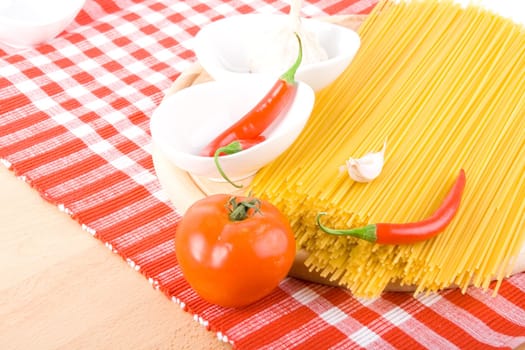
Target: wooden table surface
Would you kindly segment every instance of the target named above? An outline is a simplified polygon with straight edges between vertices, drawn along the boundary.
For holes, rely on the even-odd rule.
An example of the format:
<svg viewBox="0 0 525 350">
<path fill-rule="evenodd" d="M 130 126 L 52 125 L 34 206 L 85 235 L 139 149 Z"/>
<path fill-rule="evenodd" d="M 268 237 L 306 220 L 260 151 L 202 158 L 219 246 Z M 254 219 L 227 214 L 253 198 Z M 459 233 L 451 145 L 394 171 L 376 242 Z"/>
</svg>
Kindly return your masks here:
<svg viewBox="0 0 525 350">
<path fill-rule="evenodd" d="M 193 319 L 192 315 L 183 311 L 160 292 L 153 289 L 141 274 L 132 270 L 118 255 L 111 252 L 99 241 L 83 230 L 78 223 L 41 198 L 36 190 L 17 178 L 4 167 L 0 166 L 0 294 L 0 348 L 5 349 L 217 349 L 231 349 L 230 345 L 219 341 L 214 333 L 208 331 Z"/>
</svg>

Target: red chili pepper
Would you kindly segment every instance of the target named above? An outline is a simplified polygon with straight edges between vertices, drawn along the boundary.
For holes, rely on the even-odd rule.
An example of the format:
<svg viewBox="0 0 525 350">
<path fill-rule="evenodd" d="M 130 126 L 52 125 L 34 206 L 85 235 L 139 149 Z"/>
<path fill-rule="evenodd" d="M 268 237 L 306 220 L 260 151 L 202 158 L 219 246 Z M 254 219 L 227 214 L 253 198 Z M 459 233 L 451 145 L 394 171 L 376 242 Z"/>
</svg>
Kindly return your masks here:
<svg viewBox="0 0 525 350">
<path fill-rule="evenodd" d="M 422 221 L 402 224 L 388 223 L 382 223 L 372 224 L 361 227 L 344 230 L 338 230 L 325 227 L 320 222 L 320 217 L 327 213 L 319 213 L 317 217 L 317 223 L 322 230 L 327 233 L 337 235 L 347 235 L 357 237 L 371 242 L 375 242 L 381 244 L 407 244 L 430 239 L 445 229 L 455 215 L 460 205 L 462 194 L 466 182 L 466 178 L 463 168 L 460 173 L 455 183 L 445 198 L 441 206 L 436 210 L 432 216 Z"/>
<path fill-rule="evenodd" d="M 295 74 L 302 60 L 302 45 L 299 36 L 296 34 L 299 45 L 299 51 L 298 56 L 295 62 L 276 82 L 270 90 L 257 105 L 238 121 L 223 132 L 213 140 L 201 151 L 201 155 L 206 156 L 214 156 L 215 151 L 219 148 L 227 145 L 236 140 L 245 140 L 254 139 L 261 134 L 275 121 L 290 108 L 294 99 L 297 89 L 297 84 L 295 81 Z"/>
</svg>

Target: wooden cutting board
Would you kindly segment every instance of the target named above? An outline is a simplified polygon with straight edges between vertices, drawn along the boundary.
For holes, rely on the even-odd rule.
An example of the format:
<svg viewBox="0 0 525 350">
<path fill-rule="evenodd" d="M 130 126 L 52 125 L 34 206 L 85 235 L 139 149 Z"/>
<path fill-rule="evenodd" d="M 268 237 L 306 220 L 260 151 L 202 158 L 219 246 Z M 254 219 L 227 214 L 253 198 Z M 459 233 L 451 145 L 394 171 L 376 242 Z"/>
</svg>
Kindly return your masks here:
<svg viewBox="0 0 525 350">
<path fill-rule="evenodd" d="M 159 180 L 174 206 L 182 213 L 194 202 L 206 196 L 218 193 L 245 194 L 252 178 L 248 178 L 242 181 L 243 188 L 239 190 L 225 182 L 216 182 L 200 177 L 194 176 L 174 166 L 159 150 L 154 147 L 152 153 L 154 165 Z M 212 80 L 211 78 L 196 61 L 180 75 L 167 92 L 166 97 L 189 86 Z M 306 251 L 298 251 L 293 267 L 288 275 L 301 279 L 328 285 L 337 285 L 337 281 L 330 281 L 315 272 L 311 272 L 305 267 L 304 262 L 308 255 Z M 364 15 L 348 15 L 346 16 L 335 16 L 323 18 L 324 20 L 356 30 L 365 19 Z M 513 269 L 512 274 L 519 273 L 525 271 L 525 244 Z M 390 291 L 414 291 L 414 286 L 400 286 L 396 284 L 391 284 L 385 290 Z"/>
</svg>

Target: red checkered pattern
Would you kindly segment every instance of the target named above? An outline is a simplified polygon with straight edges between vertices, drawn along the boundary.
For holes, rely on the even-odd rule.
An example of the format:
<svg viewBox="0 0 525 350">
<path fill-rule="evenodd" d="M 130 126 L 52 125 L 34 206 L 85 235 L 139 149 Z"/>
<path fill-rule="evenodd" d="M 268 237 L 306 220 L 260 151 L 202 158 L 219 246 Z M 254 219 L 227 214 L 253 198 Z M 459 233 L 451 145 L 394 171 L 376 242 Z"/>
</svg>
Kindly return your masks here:
<svg viewBox="0 0 525 350">
<path fill-rule="evenodd" d="M 217 18 L 242 13 L 288 11 L 288 6 L 283 0 L 185 1 L 150 0 L 120 1 L 90 0 L 68 29 L 51 42 L 26 51 L 0 46 L 0 160 L 51 202 L 80 223 L 84 229 L 105 243 L 108 248 L 122 256 L 134 270 L 140 271 L 153 285 L 182 307 L 195 315 L 195 319 L 238 349 L 292 349 L 409 348 L 454 349 L 512 348 L 525 341 L 525 274 L 519 274 L 504 281 L 497 298 L 477 289 L 469 289 L 465 296 L 455 289 L 415 298 L 408 294 L 388 293 L 375 300 L 356 299 L 345 290 L 288 279 L 270 296 L 252 306 L 239 310 L 226 309 L 208 304 L 195 295 L 183 278 L 174 255 L 173 238 L 180 215 L 170 205 L 155 176 L 150 151 L 149 118 L 170 85 L 193 59 L 192 38 L 202 26 Z M 376 0 L 310 0 L 305 3 L 302 14 L 310 16 L 369 12 Z"/>
</svg>

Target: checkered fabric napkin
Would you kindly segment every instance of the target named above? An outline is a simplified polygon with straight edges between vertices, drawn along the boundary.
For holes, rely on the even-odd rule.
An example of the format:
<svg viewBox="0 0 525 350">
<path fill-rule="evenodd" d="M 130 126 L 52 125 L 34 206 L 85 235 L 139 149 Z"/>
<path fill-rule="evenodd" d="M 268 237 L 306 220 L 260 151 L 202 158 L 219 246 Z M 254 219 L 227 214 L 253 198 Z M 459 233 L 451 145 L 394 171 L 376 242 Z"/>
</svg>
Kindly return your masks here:
<svg viewBox="0 0 525 350">
<path fill-rule="evenodd" d="M 194 58 L 191 39 L 202 26 L 220 17 L 253 12 L 287 12 L 288 6 L 283 0 L 189 1 L 147 0 L 124 1 L 89 0 L 73 24 L 54 41 L 23 51 L 0 46 L 0 160 L 48 200 L 80 223 L 83 228 L 128 262 L 131 268 L 142 273 L 154 287 L 193 314 L 196 320 L 238 349 L 284 349 L 411 348 L 454 349 L 512 348 L 525 341 L 525 273 L 505 280 L 496 298 L 477 289 L 470 289 L 465 296 L 455 289 L 415 298 L 408 294 L 388 293 L 375 300 L 358 300 L 342 289 L 308 283 L 288 277 L 270 297 L 239 311 L 207 304 L 195 294 L 184 280 L 174 255 L 173 235 L 180 217 L 168 201 L 155 176 L 150 151 L 149 118 L 163 97 L 163 93 Z M 358 13 L 366 13 L 374 6 L 376 0 L 307 0 L 302 13 L 307 16 Z"/>
</svg>

